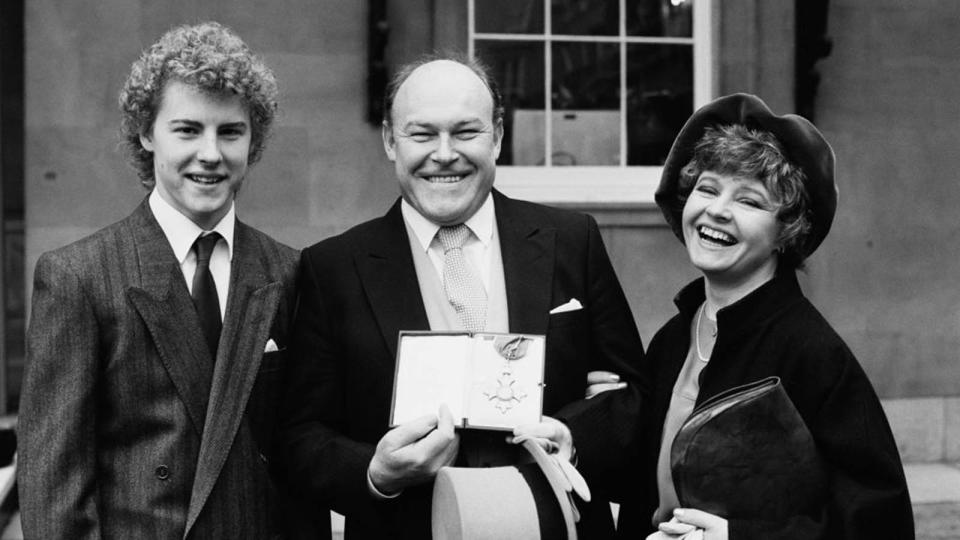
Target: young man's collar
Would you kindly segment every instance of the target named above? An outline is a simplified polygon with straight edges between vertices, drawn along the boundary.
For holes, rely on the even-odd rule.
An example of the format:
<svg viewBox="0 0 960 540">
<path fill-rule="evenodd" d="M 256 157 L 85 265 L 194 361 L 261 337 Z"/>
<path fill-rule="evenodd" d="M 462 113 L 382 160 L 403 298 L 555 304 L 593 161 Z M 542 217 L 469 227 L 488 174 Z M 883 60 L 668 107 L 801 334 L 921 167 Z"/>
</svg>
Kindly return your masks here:
<svg viewBox="0 0 960 540">
<path fill-rule="evenodd" d="M 183 264 L 196 238 L 205 231 L 162 198 L 155 188 L 149 197 L 149 205 L 151 210 L 172 248 L 179 264 Z M 230 203 L 230 207 L 227 213 L 210 232 L 218 232 L 226 241 L 228 253 L 228 259 L 232 261 L 235 222 L 236 222 L 234 201 Z"/>
</svg>

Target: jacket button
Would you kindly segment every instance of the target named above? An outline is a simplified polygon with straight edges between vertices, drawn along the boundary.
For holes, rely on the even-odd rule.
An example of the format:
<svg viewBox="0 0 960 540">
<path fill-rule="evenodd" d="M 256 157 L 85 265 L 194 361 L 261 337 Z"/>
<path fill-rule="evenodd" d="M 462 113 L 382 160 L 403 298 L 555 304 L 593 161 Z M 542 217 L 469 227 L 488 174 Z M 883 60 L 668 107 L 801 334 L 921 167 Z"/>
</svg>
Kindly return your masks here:
<svg viewBox="0 0 960 540">
<path fill-rule="evenodd" d="M 258 456 L 260 460 L 263 464 L 268 464 L 269 462 L 268 458 L 261 452 L 260 453 L 259 451 Z"/>
<path fill-rule="evenodd" d="M 164 481 L 168 479 L 170 475 L 170 472 L 167 466 L 163 465 L 159 465 L 155 470 L 155 475 L 159 480 Z"/>
</svg>

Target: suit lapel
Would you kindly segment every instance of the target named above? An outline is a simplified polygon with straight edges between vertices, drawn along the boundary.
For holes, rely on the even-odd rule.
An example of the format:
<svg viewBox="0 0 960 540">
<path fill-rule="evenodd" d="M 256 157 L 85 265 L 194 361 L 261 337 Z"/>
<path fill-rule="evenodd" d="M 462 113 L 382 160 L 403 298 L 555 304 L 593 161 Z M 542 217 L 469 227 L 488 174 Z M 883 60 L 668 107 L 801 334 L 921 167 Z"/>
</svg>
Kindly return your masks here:
<svg viewBox="0 0 960 540">
<path fill-rule="evenodd" d="M 429 325 L 421 294 L 399 201 L 378 222 L 367 242 L 360 244 L 370 246 L 368 250 L 355 254 L 355 260 L 364 291 L 370 303 L 391 359 L 395 358 L 399 331 L 404 330 L 429 330 Z"/>
<path fill-rule="evenodd" d="M 212 375 L 212 366 L 200 328 L 199 321 L 178 263 L 166 238 L 145 200 L 130 218 L 130 230 L 134 239 L 141 287 L 131 286 L 126 291 L 127 297 L 141 317 L 152 338 L 162 362 L 187 409 L 193 428 L 198 435 L 202 433 Z"/>
<path fill-rule="evenodd" d="M 259 245 L 246 226 L 237 221 L 228 301 L 206 414 L 208 421 L 203 432 L 187 521 L 186 533 L 190 530 L 208 497 L 225 462 L 245 414 L 246 405 L 258 373 L 264 350 L 282 292 L 282 283 L 270 281 L 266 265 L 270 263 L 263 258 Z"/>
<path fill-rule="evenodd" d="M 518 208 L 515 202 L 494 190 L 495 209 L 500 240 L 508 307 L 510 332 L 546 334 L 549 321 L 549 313 L 552 291 L 555 248 L 555 231 L 532 222 L 527 215 Z"/>
<path fill-rule="evenodd" d="M 398 333 L 402 330 L 429 330 L 429 325 L 413 262 L 406 230 L 398 201 L 378 223 L 367 242 L 360 243 L 371 246 L 369 250 L 356 254 L 356 264 L 366 294 L 373 310 L 383 338 L 392 358 L 396 356 Z M 513 201 L 494 190 L 495 207 L 508 304 L 510 331 L 545 334 L 548 327 L 555 252 L 555 231 L 531 222 Z"/>
</svg>

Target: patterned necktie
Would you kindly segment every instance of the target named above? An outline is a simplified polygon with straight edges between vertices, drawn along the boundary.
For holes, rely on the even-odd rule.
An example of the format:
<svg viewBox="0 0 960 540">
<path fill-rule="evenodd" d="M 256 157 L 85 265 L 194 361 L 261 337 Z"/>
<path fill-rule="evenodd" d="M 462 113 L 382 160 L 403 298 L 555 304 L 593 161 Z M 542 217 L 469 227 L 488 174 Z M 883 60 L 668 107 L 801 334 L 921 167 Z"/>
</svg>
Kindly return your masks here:
<svg viewBox="0 0 960 540">
<path fill-rule="evenodd" d="M 471 232 L 466 225 L 461 224 L 455 226 L 441 227 L 436 235 L 444 249 L 443 283 L 447 298 L 457 313 L 464 327 L 471 332 L 480 332 L 484 330 L 486 320 L 487 298 L 486 292 L 480 279 L 470 269 L 465 258 L 462 247 Z"/>
<path fill-rule="evenodd" d="M 222 235 L 214 232 L 207 235 L 198 237 L 193 246 L 196 256 L 196 269 L 193 280 L 192 297 L 195 308 L 199 316 L 202 329 L 212 357 L 216 357 L 222 325 L 219 301 L 218 295 L 213 277 L 209 267 L 210 259 L 215 245 Z"/>
</svg>

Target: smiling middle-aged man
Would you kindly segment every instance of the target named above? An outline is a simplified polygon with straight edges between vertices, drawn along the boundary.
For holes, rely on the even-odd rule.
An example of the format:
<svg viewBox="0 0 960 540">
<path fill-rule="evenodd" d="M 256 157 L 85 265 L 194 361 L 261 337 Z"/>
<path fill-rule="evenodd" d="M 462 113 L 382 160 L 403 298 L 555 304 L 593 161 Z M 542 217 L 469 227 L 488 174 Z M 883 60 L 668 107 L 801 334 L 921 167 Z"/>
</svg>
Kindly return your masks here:
<svg viewBox="0 0 960 540">
<path fill-rule="evenodd" d="M 492 188 L 503 132 L 501 99 L 497 87 L 483 67 L 470 60 L 433 57 L 402 68 L 388 87 L 382 136 L 387 156 L 394 164 L 402 196 L 385 215 L 306 249 L 301 258 L 301 278 L 283 436 L 292 477 L 308 495 L 346 515 L 346 539 L 430 538 L 430 500 L 434 475 L 444 465 L 492 466 L 516 462 L 518 447 L 506 444 L 504 433 L 456 432 L 448 410 L 388 429 L 398 334 L 401 330 L 457 330 L 546 334 L 544 414 L 560 420 L 547 424 L 571 437 L 580 469 L 590 481 L 610 472 L 634 428 L 630 423 L 643 387 L 634 377 L 643 355 L 639 334 L 594 220 L 587 216 L 508 198 Z M 602 539 L 614 533 L 608 505 L 598 496 L 591 505 L 581 504 L 581 538 Z M 588 372 L 596 370 L 618 372 L 626 387 L 583 401 Z M 459 258 L 444 251 L 463 252 Z"/>
<path fill-rule="evenodd" d="M 272 73 L 233 32 L 214 22 L 171 29 L 135 62 L 120 96 L 125 142 L 141 180 L 151 192 L 129 217 L 73 244 L 42 255 L 37 264 L 20 413 L 18 479 L 23 528 L 26 539 L 269 539 L 292 522 L 278 517 L 278 486 L 270 479 L 281 361 L 294 301 L 297 253 L 236 219 L 234 201 L 250 165 L 259 159 L 276 110 L 277 85 Z"/>
</svg>

